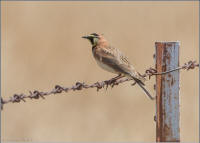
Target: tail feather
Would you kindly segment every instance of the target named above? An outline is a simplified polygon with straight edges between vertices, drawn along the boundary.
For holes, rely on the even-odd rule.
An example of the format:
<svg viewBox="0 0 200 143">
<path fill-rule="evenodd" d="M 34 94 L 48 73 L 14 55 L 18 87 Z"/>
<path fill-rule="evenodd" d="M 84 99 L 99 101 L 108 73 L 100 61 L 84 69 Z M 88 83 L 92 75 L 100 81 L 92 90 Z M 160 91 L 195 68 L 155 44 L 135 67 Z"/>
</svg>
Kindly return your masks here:
<svg viewBox="0 0 200 143">
<path fill-rule="evenodd" d="M 140 81 L 144 84 L 145 80 L 146 81 L 145 77 L 143 77 L 138 71 L 137 74 L 139 76 L 137 76 Z"/>
<path fill-rule="evenodd" d="M 145 78 L 143 78 L 142 76 L 140 76 L 141 78 L 138 79 L 138 78 L 135 78 L 135 77 L 131 76 L 135 81 L 143 90 L 146 94 L 151 100 L 154 100 L 154 97 L 151 96 L 151 94 L 146 90 L 144 86 L 146 85 L 144 84 Z M 141 80 L 142 79 L 142 80 Z"/>
<path fill-rule="evenodd" d="M 145 86 L 144 80 L 143 82 L 142 80 L 132 77 L 136 82 L 141 84 L 141 85 Z"/>
<path fill-rule="evenodd" d="M 129 75 L 137 82 L 141 83 L 142 85 L 146 85 L 144 83 L 146 80 L 139 72 L 135 71 Z"/>
<path fill-rule="evenodd" d="M 142 84 L 136 81 L 137 84 L 141 87 L 148 97 L 152 100 L 154 100 L 154 96 L 153 98 L 150 93 L 146 90 Z"/>
</svg>

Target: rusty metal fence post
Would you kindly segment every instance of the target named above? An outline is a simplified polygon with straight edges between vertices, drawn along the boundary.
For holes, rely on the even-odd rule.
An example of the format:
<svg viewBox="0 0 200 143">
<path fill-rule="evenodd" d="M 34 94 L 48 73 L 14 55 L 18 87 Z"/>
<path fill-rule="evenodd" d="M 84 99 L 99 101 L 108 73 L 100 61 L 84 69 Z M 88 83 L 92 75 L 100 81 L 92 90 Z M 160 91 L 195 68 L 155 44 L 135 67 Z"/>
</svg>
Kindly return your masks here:
<svg viewBox="0 0 200 143">
<path fill-rule="evenodd" d="M 179 117 L 180 114 L 179 109 L 179 69 L 178 71 L 174 71 L 166 74 L 158 75 L 156 77 L 156 141 L 159 142 L 180 142 L 180 138 Z M 179 42 L 157 42 L 155 43 L 156 53 L 156 68 L 158 73 L 163 72 L 171 70 L 177 68 L 179 65 L 179 46 L 180 46 Z"/>
</svg>

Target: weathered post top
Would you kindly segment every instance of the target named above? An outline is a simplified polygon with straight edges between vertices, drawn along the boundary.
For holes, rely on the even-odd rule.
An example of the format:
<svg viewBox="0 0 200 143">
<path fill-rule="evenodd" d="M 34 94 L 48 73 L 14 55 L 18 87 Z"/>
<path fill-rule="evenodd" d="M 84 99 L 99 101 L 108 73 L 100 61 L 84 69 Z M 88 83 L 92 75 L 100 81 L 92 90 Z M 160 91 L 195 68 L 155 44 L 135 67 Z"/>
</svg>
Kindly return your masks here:
<svg viewBox="0 0 200 143">
<path fill-rule="evenodd" d="M 180 138 L 179 117 L 180 114 L 179 109 L 179 70 L 165 74 L 159 75 L 156 76 L 156 141 L 159 142 L 180 142 Z M 158 73 L 164 72 L 177 68 L 179 65 L 179 49 L 180 45 L 179 42 L 157 42 L 155 43 L 156 53 L 156 68 Z"/>
</svg>

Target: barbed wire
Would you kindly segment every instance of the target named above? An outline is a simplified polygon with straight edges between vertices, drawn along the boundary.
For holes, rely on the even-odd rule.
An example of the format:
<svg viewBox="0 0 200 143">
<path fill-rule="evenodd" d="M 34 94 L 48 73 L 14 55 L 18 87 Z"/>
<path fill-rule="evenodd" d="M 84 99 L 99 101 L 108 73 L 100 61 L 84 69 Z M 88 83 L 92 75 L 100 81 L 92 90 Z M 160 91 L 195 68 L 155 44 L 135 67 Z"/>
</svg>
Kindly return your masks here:
<svg viewBox="0 0 200 143">
<path fill-rule="evenodd" d="M 22 101 L 25 102 L 27 101 L 25 99 L 29 98 L 30 99 L 41 99 L 39 98 L 45 99 L 45 96 L 53 95 L 54 94 L 58 94 L 64 92 L 74 91 L 86 89 L 91 88 L 96 88 L 97 90 L 98 91 L 103 88 L 107 88 L 106 89 L 110 86 L 112 88 L 115 86 L 120 84 L 121 83 L 132 80 L 132 79 L 125 78 L 121 77 L 117 78 L 118 77 L 115 77 L 108 80 L 106 80 L 99 82 L 94 83 L 90 85 L 86 84 L 83 82 L 76 82 L 76 84 L 70 87 L 65 87 L 58 85 L 57 85 L 50 91 L 44 92 L 36 90 L 32 91 L 29 91 L 29 94 L 22 94 L 24 93 L 19 94 L 15 94 L 12 96 L 7 100 L 4 100 L 1 96 L 1 109 L 3 109 L 4 104 L 13 103 L 18 103 Z M 151 67 L 145 71 L 145 73 L 141 76 L 146 77 L 150 78 L 155 75 L 160 75 L 165 74 L 178 70 L 182 69 L 187 70 L 194 69 L 195 67 L 199 67 L 199 64 L 194 61 L 190 61 L 184 64 L 184 65 L 166 72 L 158 73 L 155 69 Z M 135 85 L 135 81 L 134 83 L 131 85 Z"/>
</svg>

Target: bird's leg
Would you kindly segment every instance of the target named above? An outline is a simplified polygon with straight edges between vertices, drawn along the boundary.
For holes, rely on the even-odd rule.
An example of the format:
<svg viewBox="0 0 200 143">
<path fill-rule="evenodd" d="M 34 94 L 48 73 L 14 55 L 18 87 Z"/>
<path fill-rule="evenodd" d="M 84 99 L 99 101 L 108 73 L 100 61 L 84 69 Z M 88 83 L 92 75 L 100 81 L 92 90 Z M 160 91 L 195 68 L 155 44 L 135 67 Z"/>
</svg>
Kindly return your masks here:
<svg viewBox="0 0 200 143">
<path fill-rule="evenodd" d="M 115 81 L 125 76 L 122 76 L 122 74 L 119 74 L 119 75 L 111 79 L 113 81 Z"/>
<path fill-rule="evenodd" d="M 106 90 L 110 84 L 111 88 L 112 87 L 116 84 L 115 82 L 119 79 L 125 76 L 122 76 L 120 73 L 119 75 L 115 77 L 110 79 L 110 80 L 105 81 L 106 83 Z"/>
<path fill-rule="evenodd" d="M 121 78 L 125 76 L 121 74 L 119 74 L 119 75 L 115 77 L 110 80 L 109 81 L 109 86 L 110 84 L 112 88 L 114 86 L 116 81 Z"/>
</svg>

